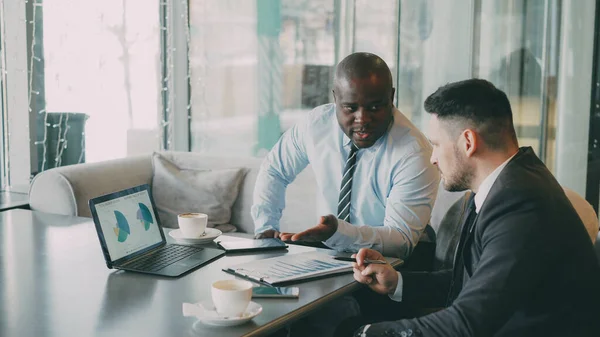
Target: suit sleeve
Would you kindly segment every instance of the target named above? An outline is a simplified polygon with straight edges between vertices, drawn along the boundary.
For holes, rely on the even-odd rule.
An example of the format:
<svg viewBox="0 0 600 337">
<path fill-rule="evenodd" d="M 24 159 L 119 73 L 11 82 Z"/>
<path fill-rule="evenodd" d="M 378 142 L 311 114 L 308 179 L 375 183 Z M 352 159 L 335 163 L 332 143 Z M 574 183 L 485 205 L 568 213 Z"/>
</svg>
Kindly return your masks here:
<svg viewBox="0 0 600 337">
<path fill-rule="evenodd" d="M 442 307 L 446 305 L 447 300 L 447 296 L 449 292 L 452 275 L 452 270 L 442 270 L 434 272 L 415 272 L 399 271 L 402 275 L 402 302 L 425 308 Z"/>
<path fill-rule="evenodd" d="M 520 301 L 532 293 L 551 269 L 559 251 L 556 247 L 560 246 L 559 236 L 543 226 L 549 222 L 544 219 L 544 214 L 552 214 L 536 203 L 535 198 L 515 198 L 516 192 L 505 189 L 505 193 L 498 193 L 493 200 L 485 200 L 499 206 L 488 209 L 485 219 L 480 217 L 477 221 L 476 235 L 481 235 L 480 245 L 482 253 L 476 271 L 465 284 L 458 297 L 449 308 L 423 317 L 371 325 L 365 335 L 370 336 L 381 336 L 387 331 L 392 330 L 399 334 L 411 332 L 421 336 L 490 336 L 495 334 L 508 320 L 515 311 Z M 405 289 L 403 297 L 409 295 L 409 291 Z"/>
</svg>

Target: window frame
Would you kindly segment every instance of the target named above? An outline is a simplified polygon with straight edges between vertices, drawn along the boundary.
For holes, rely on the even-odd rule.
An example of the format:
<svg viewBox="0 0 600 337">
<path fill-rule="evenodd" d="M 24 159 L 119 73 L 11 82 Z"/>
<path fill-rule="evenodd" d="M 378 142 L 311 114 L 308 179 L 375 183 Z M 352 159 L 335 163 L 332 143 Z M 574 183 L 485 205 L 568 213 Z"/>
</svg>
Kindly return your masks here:
<svg viewBox="0 0 600 337">
<path fill-rule="evenodd" d="M 28 187 L 31 175 L 30 136 L 30 125 L 28 73 L 27 30 L 26 1 L 1 1 L 1 8 L 2 24 L 0 34 L 3 38 L 2 64 L 4 71 L 2 75 L 3 83 L 3 130 L 5 134 L 3 147 L 4 169 L 5 184 L 2 189 L 12 188 L 19 189 Z M 33 6 L 34 2 L 30 0 L 27 4 Z M 7 35 L 8 30 L 11 34 Z"/>
</svg>

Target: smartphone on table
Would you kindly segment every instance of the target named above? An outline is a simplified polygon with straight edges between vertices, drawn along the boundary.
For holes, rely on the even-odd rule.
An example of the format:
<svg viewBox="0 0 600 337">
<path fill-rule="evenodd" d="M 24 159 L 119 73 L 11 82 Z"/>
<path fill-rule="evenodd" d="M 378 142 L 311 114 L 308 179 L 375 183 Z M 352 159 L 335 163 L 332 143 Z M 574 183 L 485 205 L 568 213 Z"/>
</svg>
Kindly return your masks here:
<svg viewBox="0 0 600 337">
<path fill-rule="evenodd" d="M 252 298 L 299 298 L 299 287 L 268 287 L 260 286 L 258 287 L 254 287 L 252 291 Z"/>
</svg>

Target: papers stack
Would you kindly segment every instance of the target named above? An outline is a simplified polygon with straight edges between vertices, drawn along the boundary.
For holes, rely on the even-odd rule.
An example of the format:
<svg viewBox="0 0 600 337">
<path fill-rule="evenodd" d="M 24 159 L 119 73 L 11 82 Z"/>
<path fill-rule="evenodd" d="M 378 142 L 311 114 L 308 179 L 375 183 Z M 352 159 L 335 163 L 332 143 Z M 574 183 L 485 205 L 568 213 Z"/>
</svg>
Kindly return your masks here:
<svg viewBox="0 0 600 337">
<path fill-rule="evenodd" d="M 232 266 L 222 270 L 257 282 L 273 285 L 298 281 L 351 272 L 352 270 L 352 262 L 335 260 L 332 256 L 322 252 L 316 251 L 302 253 L 285 255 Z"/>
</svg>

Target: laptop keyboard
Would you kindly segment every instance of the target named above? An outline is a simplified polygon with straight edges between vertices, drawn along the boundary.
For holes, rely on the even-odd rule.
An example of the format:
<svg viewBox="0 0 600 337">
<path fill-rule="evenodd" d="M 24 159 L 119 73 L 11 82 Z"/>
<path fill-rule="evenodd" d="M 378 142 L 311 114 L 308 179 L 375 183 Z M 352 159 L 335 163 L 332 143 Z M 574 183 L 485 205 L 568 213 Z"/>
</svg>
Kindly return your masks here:
<svg viewBox="0 0 600 337">
<path fill-rule="evenodd" d="M 198 247 L 179 245 L 168 245 L 148 256 L 143 257 L 127 265 L 128 268 L 143 271 L 155 272 L 173 263 L 197 253 L 203 249 Z"/>
</svg>

